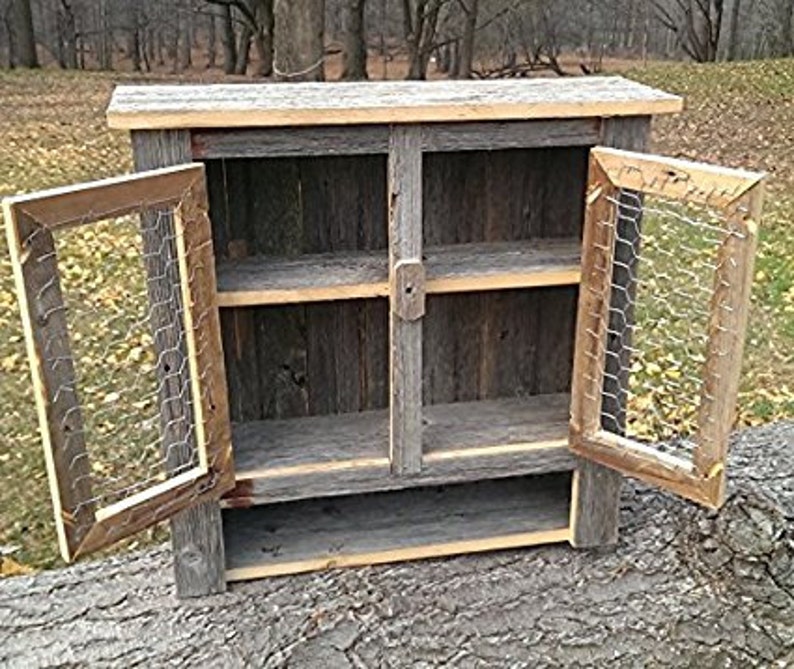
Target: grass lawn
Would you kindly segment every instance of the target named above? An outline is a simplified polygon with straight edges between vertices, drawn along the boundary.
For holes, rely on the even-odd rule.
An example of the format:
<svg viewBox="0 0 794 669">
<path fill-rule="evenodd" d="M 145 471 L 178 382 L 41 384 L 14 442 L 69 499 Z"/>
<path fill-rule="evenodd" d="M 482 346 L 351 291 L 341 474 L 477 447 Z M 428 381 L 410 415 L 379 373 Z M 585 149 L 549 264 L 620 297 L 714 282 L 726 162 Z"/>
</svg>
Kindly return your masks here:
<svg viewBox="0 0 794 669">
<path fill-rule="evenodd" d="M 654 149 L 662 153 L 770 172 L 768 194 L 756 268 L 756 281 L 740 402 L 740 425 L 751 425 L 794 417 L 794 60 L 728 65 L 658 65 L 628 72 L 629 76 L 686 97 L 688 110 L 680 116 L 656 120 L 654 128 Z M 114 83 L 127 75 L 45 72 L 0 74 L 0 196 L 123 173 L 131 170 L 131 156 L 126 133 L 107 130 L 103 114 Z M 11 547 L 20 547 L 2 564 L 39 568 L 56 565 L 59 561 L 24 345 L 6 251 L 0 254 L 0 526 L 0 556 Z M 127 544 L 152 540 L 152 534 L 146 534 Z M 161 528 L 154 536 L 164 536 Z"/>
</svg>

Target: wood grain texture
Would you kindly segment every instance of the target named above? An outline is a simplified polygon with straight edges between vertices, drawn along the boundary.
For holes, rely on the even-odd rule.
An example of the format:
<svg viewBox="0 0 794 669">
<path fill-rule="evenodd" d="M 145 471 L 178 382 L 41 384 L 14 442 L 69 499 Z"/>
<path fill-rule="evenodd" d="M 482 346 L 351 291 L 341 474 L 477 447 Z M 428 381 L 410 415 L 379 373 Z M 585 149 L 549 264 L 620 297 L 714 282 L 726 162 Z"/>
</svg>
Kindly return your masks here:
<svg viewBox="0 0 794 669">
<path fill-rule="evenodd" d="M 218 268 L 218 299 L 220 307 L 231 307 L 316 301 L 384 297 L 389 295 L 387 254 L 383 252 L 354 251 L 322 254 L 311 254 L 294 258 L 259 256 L 225 261 Z M 536 239 L 527 241 L 448 245 L 425 249 L 423 264 L 426 270 L 425 289 L 427 293 L 443 293 L 481 291 L 577 284 L 580 276 L 580 241 L 573 239 Z"/>
<path fill-rule="evenodd" d="M 94 521 L 95 506 L 92 502 L 91 472 L 84 436 L 82 414 L 77 395 L 76 380 L 53 235 L 6 199 L 3 209 L 13 272 L 23 325 L 50 488 L 60 552 L 65 561 L 71 561 Z"/>
<path fill-rule="evenodd" d="M 764 174 L 661 156 L 640 154 L 630 151 L 599 147 L 593 150 L 593 155 L 609 178 L 616 186 L 674 200 L 682 200 L 721 208 L 727 207 L 763 180 Z"/>
<path fill-rule="evenodd" d="M 533 393 L 567 392 L 570 383 L 576 290 L 573 273 L 561 274 L 559 284 L 548 275 L 532 272 L 522 278 L 510 268 L 503 277 L 478 272 L 489 264 L 509 266 L 516 260 L 515 270 L 526 260 L 532 268 L 531 256 L 521 257 L 521 249 L 579 247 L 587 156 L 586 148 L 571 147 L 554 150 L 545 149 L 437 154 L 425 156 L 424 193 L 424 228 L 429 294 L 425 327 L 424 399 L 425 405 L 488 398 L 525 396 Z M 464 277 L 443 283 L 453 291 L 458 280 L 472 291 L 459 295 L 437 295 L 432 249 L 456 244 L 458 249 L 492 248 L 493 252 L 467 262 L 477 280 L 469 282 Z M 566 284 L 558 290 L 548 290 L 545 286 Z M 498 290 L 521 287 L 533 290 Z"/>
<path fill-rule="evenodd" d="M 694 465 L 697 475 L 706 479 L 716 479 L 713 498 L 709 500 L 711 506 L 720 507 L 724 500 L 728 438 L 735 420 L 735 413 L 754 271 L 754 263 L 763 199 L 763 183 L 759 182 L 731 206 L 728 216 L 729 234 L 719 249 L 710 312 L 707 353 L 703 373 L 704 378 L 698 422 L 697 446 L 694 452 Z"/>
<path fill-rule="evenodd" d="M 561 474 L 537 478 L 516 478 L 498 482 L 482 482 L 443 488 L 429 488 L 323 500 L 312 500 L 246 509 L 225 510 L 224 519 L 228 549 L 227 575 L 230 580 L 239 580 L 337 567 L 383 563 L 564 541 L 569 537 L 567 512 L 570 496 L 570 474 Z"/>
<path fill-rule="evenodd" d="M 174 557 L 174 570 L 178 595 L 185 597 L 205 595 L 225 591 L 224 553 L 219 504 L 211 501 L 202 503 L 175 516 L 170 522 Z M 191 159 L 189 133 L 182 131 L 145 132 L 132 132 L 133 155 L 135 167 L 138 171 L 188 163 Z M 175 426 L 188 426 L 194 418 L 184 400 L 173 401 L 183 395 L 180 388 L 188 386 L 188 379 L 175 378 L 172 373 L 170 381 L 161 382 L 162 393 L 171 398 L 167 406 L 180 415 L 167 415 L 162 418 L 169 427 L 163 432 L 162 441 L 164 452 L 168 454 L 168 466 L 177 467 L 192 458 L 193 448 L 179 448 L 178 443 L 195 446 L 189 433 L 181 434 L 173 432 Z M 184 346 L 183 326 L 175 309 L 169 314 L 160 309 L 162 322 L 153 324 L 155 346 L 161 365 L 169 365 L 169 352 Z M 177 269 L 175 246 L 169 243 L 167 250 L 152 254 L 164 267 L 147 266 L 148 276 L 163 276 L 160 282 L 148 280 L 149 291 L 156 291 L 157 295 L 150 294 L 150 299 L 156 301 L 159 295 L 167 295 L 170 300 L 174 285 L 179 285 L 179 278 L 171 273 Z M 169 217 L 161 217 L 160 226 L 144 225 L 143 244 L 145 249 L 160 250 L 164 236 L 170 232 L 161 226 L 173 225 Z M 168 375 L 168 371 L 161 369 L 158 373 Z M 186 352 L 182 347 L 181 354 L 185 358 Z"/>
<path fill-rule="evenodd" d="M 395 126 L 391 128 L 388 167 L 390 326 L 390 456 L 393 474 L 416 474 L 421 470 L 422 454 L 422 322 L 420 318 L 424 311 L 423 285 L 413 286 L 400 280 L 401 267 L 412 266 L 422 272 L 422 172 L 421 129 L 417 126 Z M 411 290 L 411 296 L 397 293 Z M 418 303 L 420 308 L 409 308 Z"/>
<path fill-rule="evenodd" d="M 240 423 L 233 427 L 238 486 L 223 502 L 228 506 L 243 506 L 316 496 L 338 495 L 361 492 L 567 470 L 572 469 L 576 461 L 567 451 L 568 395 L 560 394 L 523 399 L 495 400 L 430 406 L 424 409 L 424 460 L 421 474 L 413 477 L 389 476 L 388 412 L 384 410 L 283 420 Z"/>
<path fill-rule="evenodd" d="M 601 546 L 616 543 L 618 535 L 619 502 L 622 477 L 620 473 L 605 467 L 599 463 L 582 459 L 575 473 L 571 509 L 571 544 L 577 547 Z M 637 117 L 605 119 L 602 124 L 602 145 L 619 149 L 642 151 L 646 148 L 650 133 L 650 116 L 638 116 Z M 610 379 L 623 372 L 617 368 L 621 354 L 621 344 L 619 338 L 614 337 L 607 340 L 607 348 L 618 355 L 608 356 L 606 363 L 610 375 L 604 382 L 604 397 L 601 405 L 602 409 L 598 427 L 602 425 L 608 416 L 624 415 L 623 400 L 619 393 L 611 392 Z M 581 382 L 581 377 L 574 371 L 574 383 Z M 575 440 L 574 434 L 579 427 L 572 426 L 571 441 Z M 587 246 L 583 245 L 583 258 L 586 250 Z M 576 396 L 576 392 L 572 387 L 572 396 Z"/>
<path fill-rule="evenodd" d="M 24 211 L 41 225 L 53 230 L 63 227 L 85 224 L 117 217 L 147 209 L 176 204 L 202 171 L 200 165 L 182 165 L 161 169 L 149 170 L 146 174 L 120 176 L 66 187 L 56 188 L 8 198 L 9 205 Z"/>
<path fill-rule="evenodd" d="M 222 309 L 221 316 L 232 416 L 235 421 L 281 418 L 381 408 L 388 406 L 388 305 L 385 299 L 353 302 Z M 259 261 L 294 263 L 304 254 L 337 253 L 343 257 L 358 252 L 381 250 L 385 259 L 387 243 L 386 156 L 207 161 L 217 266 L 248 266 Z"/>
<path fill-rule="evenodd" d="M 174 216 L 174 221 L 184 310 L 184 324 L 190 374 L 190 388 L 194 399 L 195 433 L 199 448 L 199 463 L 211 476 L 204 495 L 213 490 L 224 492 L 234 486 L 234 466 L 232 451 L 228 395 L 221 339 L 210 222 L 208 216 L 208 199 L 203 167 L 186 190 Z"/>
<path fill-rule="evenodd" d="M 358 126 L 342 126 L 315 126 L 280 128 L 224 129 L 195 130 L 191 133 L 193 159 L 287 157 L 384 154 L 388 153 L 389 125 Z M 512 149 L 522 148 L 576 146 L 590 146 L 596 144 L 600 136 L 600 118 L 578 118 L 552 121 L 530 121 L 435 123 L 422 126 L 422 151 L 429 152 Z"/>
<path fill-rule="evenodd" d="M 356 83 L 293 84 L 288 88 L 273 84 L 119 86 L 115 90 L 106 114 L 111 128 L 138 129 L 373 124 L 622 116 L 674 113 L 682 109 L 682 98 L 619 77 L 586 77 L 580 78 L 514 80 L 413 82 L 399 81 Z"/>
</svg>

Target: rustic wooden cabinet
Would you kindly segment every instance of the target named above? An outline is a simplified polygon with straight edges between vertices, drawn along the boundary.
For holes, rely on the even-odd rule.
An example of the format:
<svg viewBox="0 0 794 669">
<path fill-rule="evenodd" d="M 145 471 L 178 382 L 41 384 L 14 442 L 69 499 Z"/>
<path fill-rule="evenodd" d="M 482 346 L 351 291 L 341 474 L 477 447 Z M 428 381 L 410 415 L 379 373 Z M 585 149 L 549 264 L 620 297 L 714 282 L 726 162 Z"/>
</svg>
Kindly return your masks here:
<svg viewBox="0 0 794 669">
<path fill-rule="evenodd" d="M 564 541 L 583 548 L 616 541 L 620 472 L 574 455 L 569 448 L 571 398 L 582 261 L 581 253 L 590 149 L 596 145 L 636 151 L 645 150 L 652 115 L 679 111 L 681 99 L 619 77 L 529 81 L 199 86 L 119 86 L 107 111 L 111 127 L 129 129 L 138 171 L 200 161 L 204 166 L 227 395 L 208 399 L 209 410 L 228 404 L 235 478 L 219 501 L 208 499 L 204 491 L 171 520 L 179 594 L 194 595 L 224 590 L 225 582 L 334 566 L 366 564 Z M 605 390 L 596 410 L 617 415 L 623 395 Z M 604 329 L 604 348 L 615 353 L 622 344 Z"/>
<path fill-rule="evenodd" d="M 568 540 L 586 547 L 616 540 L 619 475 L 595 465 L 578 464 L 567 448 L 569 405 L 588 150 L 598 144 L 637 150 L 646 148 L 651 114 L 678 111 L 680 99 L 620 78 L 561 81 L 213 87 L 117 87 L 108 115 L 111 126 L 131 129 L 138 169 L 196 160 L 206 165 L 231 416 L 237 487 L 216 506 L 186 520 L 184 532 L 174 532 L 178 573 L 182 550 L 208 564 L 189 592 L 219 588 L 222 582 L 337 565 L 360 564 Z"/>
</svg>

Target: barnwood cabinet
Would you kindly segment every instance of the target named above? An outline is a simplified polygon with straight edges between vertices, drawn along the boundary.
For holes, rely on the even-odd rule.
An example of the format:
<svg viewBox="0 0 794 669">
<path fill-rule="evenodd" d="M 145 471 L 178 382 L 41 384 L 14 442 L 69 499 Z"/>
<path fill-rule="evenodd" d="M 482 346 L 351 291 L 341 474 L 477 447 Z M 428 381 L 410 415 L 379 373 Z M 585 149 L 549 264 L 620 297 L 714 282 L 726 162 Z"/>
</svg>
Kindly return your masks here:
<svg viewBox="0 0 794 669">
<path fill-rule="evenodd" d="M 618 77 L 531 81 L 213 86 L 120 86 L 107 112 L 110 126 L 131 130 L 136 169 L 142 170 L 198 161 L 205 165 L 230 413 L 236 486 L 218 502 L 205 502 L 172 521 L 178 587 L 184 596 L 219 591 L 230 581 L 323 568 L 567 541 L 576 546 L 596 546 L 616 540 L 620 473 L 574 457 L 568 449 L 569 413 L 588 155 L 594 145 L 645 150 L 652 115 L 680 111 L 681 99 Z"/>
</svg>

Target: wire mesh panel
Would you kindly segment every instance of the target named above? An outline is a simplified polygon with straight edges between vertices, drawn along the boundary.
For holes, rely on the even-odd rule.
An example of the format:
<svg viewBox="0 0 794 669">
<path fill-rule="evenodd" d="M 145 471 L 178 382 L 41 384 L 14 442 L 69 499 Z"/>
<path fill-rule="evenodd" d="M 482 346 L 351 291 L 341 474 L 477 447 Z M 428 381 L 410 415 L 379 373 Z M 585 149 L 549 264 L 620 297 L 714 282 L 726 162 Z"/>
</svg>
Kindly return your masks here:
<svg viewBox="0 0 794 669">
<path fill-rule="evenodd" d="M 62 552 L 67 561 L 110 544 L 200 501 L 217 498 L 233 485 L 226 389 L 215 296 L 214 267 L 202 166 L 190 165 L 15 198 L 3 203 L 26 334 Z"/>
<path fill-rule="evenodd" d="M 571 448 L 581 455 L 713 507 L 722 503 L 727 442 L 735 408 L 761 197 L 761 175 L 671 159 L 607 149 L 594 149 L 591 154 L 572 402 Z"/>
</svg>

